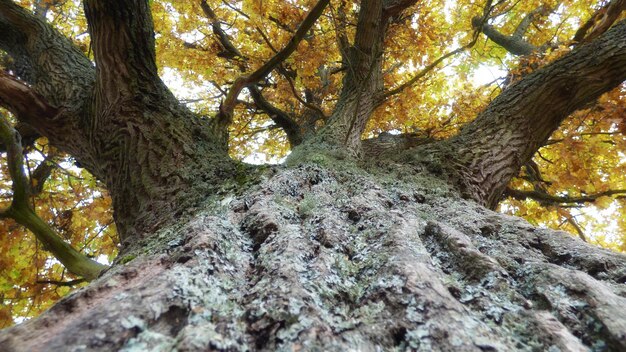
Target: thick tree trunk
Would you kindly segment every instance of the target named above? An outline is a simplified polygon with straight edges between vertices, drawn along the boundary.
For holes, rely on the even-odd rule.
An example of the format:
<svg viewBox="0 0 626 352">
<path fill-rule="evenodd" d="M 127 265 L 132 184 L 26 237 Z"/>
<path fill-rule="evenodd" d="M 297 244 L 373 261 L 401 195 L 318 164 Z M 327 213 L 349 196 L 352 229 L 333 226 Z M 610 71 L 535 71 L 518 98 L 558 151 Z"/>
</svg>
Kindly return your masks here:
<svg viewBox="0 0 626 352">
<path fill-rule="evenodd" d="M 333 114 L 318 134 L 307 136 L 282 168 L 256 169 L 231 161 L 223 145 L 228 119 L 205 120 L 194 115 L 176 101 L 157 76 L 148 1 L 84 2 L 97 68 L 59 33 L 9 0 L 0 1 L 0 47 L 14 57 L 28 85 L 0 75 L 0 105 L 9 107 L 24 122 L 74 157 L 105 183 L 112 196 L 124 248 L 114 267 L 93 283 L 69 296 L 39 318 L 0 333 L 0 351 L 153 350 L 157 351 L 254 350 L 539 350 L 626 350 L 626 319 L 620 313 L 626 305 L 626 257 L 589 246 L 562 233 L 533 228 L 521 220 L 496 214 L 473 202 L 461 200 L 457 189 L 483 205 L 493 206 L 511 177 L 568 114 L 622 82 L 626 74 L 626 22 L 507 90 L 454 139 L 425 145 L 414 137 L 380 138 L 364 144 L 368 165 L 359 165 L 362 132 L 383 94 L 381 58 L 387 21 L 415 1 L 362 0 L 354 43 L 342 53 L 347 69 L 341 95 Z M 381 153 L 393 154 L 398 164 L 381 161 Z"/>
<path fill-rule="evenodd" d="M 179 103 L 158 76 L 155 59 L 154 36 L 148 1 L 117 2 L 105 5 L 97 1 L 85 1 L 85 13 L 88 20 L 96 66 L 67 39 L 46 23 L 10 0 L 0 0 L 0 49 L 7 51 L 16 60 L 14 70 L 30 87 L 0 73 L 0 104 L 10 108 L 20 120 L 28 124 L 58 148 L 74 157 L 78 162 L 106 185 L 112 197 L 117 228 L 123 241 L 130 241 L 134 237 L 141 237 L 193 208 L 209 194 L 213 194 L 224 180 L 235 177 L 235 163 L 230 160 L 223 145 L 219 144 L 210 122 L 199 118 Z"/>
<path fill-rule="evenodd" d="M 558 350 L 626 350 L 626 319 L 622 311 L 626 305 L 626 257 L 588 245 L 564 233 L 534 228 L 520 219 L 497 214 L 472 202 L 464 201 L 444 183 L 426 173 L 391 164 L 365 169 L 338 162 L 332 167 L 310 164 L 264 171 L 266 180 L 236 195 L 210 204 L 193 218 L 162 229 L 120 258 L 118 264 L 89 286 L 69 295 L 39 318 L 0 332 L 0 351 L 84 351 L 329 350 L 381 350 L 465 351 Z"/>
</svg>

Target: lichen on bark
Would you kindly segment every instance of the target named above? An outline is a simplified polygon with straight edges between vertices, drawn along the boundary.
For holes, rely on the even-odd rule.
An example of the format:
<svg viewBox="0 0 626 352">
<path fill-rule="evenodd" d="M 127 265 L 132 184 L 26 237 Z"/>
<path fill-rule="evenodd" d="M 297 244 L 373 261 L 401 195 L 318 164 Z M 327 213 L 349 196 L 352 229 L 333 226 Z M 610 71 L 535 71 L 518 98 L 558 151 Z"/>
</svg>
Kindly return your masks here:
<svg viewBox="0 0 626 352">
<path fill-rule="evenodd" d="M 154 249 L 137 253 L 133 260 L 116 266 L 93 284 L 69 296 L 38 319 L 13 328 L 0 334 L 0 345 L 17 350 L 57 347 L 62 350 L 152 350 L 200 351 L 205 350 L 290 350 L 299 348 L 329 350 L 530 350 L 618 350 L 626 347 L 623 317 L 612 315 L 626 304 L 624 284 L 626 261 L 623 255 L 594 248 L 566 234 L 532 227 L 523 220 L 494 213 L 470 201 L 459 200 L 456 193 L 427 172 L 412 173 L 408 180 L 403 176 L 409 169 L 398 165 L 391 169 L 379 168 L 378 173 L 304 164 L 291 168 L 280 168 L 258 184 L 230 198 L 228 205 L 210 205 L 185 222 L 155 235 Z M 54 333 L 38 334 L 39 327 L 55 324 Z"/>
</svg>

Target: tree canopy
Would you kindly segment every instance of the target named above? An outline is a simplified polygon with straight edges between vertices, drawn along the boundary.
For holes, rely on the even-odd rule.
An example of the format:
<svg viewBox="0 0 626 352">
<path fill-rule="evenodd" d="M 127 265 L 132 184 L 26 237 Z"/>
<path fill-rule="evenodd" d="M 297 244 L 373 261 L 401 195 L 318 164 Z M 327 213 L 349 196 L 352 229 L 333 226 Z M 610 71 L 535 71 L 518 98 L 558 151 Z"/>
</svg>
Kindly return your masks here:
<svg viewBox="0 0 626 352">
<path fill-rule="evenodd" d="M 341 0 L 321 1 L 222 0 L 174 1 L 150 0 L 158 73 L 178 100 L 207 121 L 214 118 L 216 129 L 227 129 L 229 155 L 251 163 L 277 163 L 309 135 L 326 126 L 340 98 L 347 77 L 381 75 L 371 86 L 361 88 L 382 93 L 368 103 L 373 115 L 362 128 L 365 140 L 406 139 L 406 143 L 444 140 L 457 134 L 498 96 L 525 77 L 599 37 L 622 19 L 626 1 L 514 1 L 470 0 L 442 1 L 384 0 L 386 30 L 376 27 L 376 23 L 360 20 L 365 2 Z M 501 211 L 523 217 L 533 224 L 566 230 L 589 242 L 620 251 L 626 251 L 626 151 L 625 88 L 622 84 L 570 115 L 542 145 L 531 161 L 525 164 L 503 192 L 507 197 L 484 203 Z M 112 202 L 104 186 L 82 167 L 82 162 L 49 144 L 44 136 L 11 116 L 12 104 L 0 95 L 0 115 L 19 132 L 24 150 L 23 175 L 29 187 L 24 202 L 65 241 L 88 256 L 106 264 L 113 262 L 120 244 L 112 216 Z M 7 214 L 0 222 L 0 328 L 34 316 L 82 283 L 43 248 L 39 240 Z M 8 4 L 15 3 L 40 20 L 45 20 L 73 42 L 90 61 L 84 65 L 97 63 L 82 2 L 70 0 L 0 0 L 0 34 L 12 30 L 3 24 L 14 15 Z M 8 208 L 20 196 L 8 151 L 8 137 L 1 142 L 3 161 L 0 165 L 0 209 Z M 15 53 L 0 52 L 0 78 L 27 82 L 28 69 L 15 64 Z M 358 40 L 361 48 L 373 46 L 374 58 L 361 60 L 351 43 Z M 382 44 L 372 39 L 385 32 Z M 359 72 L 350 72 L 361 64 L 366 68 Z"/>
</svg>

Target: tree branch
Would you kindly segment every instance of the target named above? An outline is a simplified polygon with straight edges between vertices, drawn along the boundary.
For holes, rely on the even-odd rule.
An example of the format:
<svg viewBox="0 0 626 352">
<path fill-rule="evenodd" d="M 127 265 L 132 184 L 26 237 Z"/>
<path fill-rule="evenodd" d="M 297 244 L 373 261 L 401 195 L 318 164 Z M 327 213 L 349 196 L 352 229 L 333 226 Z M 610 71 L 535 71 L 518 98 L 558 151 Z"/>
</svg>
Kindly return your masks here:
<svg viewBox="0 0 626 352">
<path fill-rule="evenodd" d="M 4 50 L 11 59 L 10 67 L 12 76 L 0 71 L 0 104 L 8 108 L 19 120 L 32 128 L 36 133 L 24 134 L 25 139 L 32 139 L 37 134 L 47 137 L 51 143 L 69 153 L 84 149 L 84 132 L 80 125 L 89 125 L 89 108 L 95 80 L 95 71 L 91 62 L 71 41 L 56 30 L 42 18 L 34 15 L 11 0 L 0 0 L 0 50 Z M 78 159 L 83 156 L 75 155 Z"/>
<path fill-rule="evenodd" d="M 0 105 L 4 106 L 15 115 L 20 120 L 32 125 L 45 123 L 46 120 L 52 120 L 58 114 L 59 110 L 53 107 L 39 94 L 23 83 L 5 73 L 0 70 Z"/>
<path fill-rule="evenodd" d="M 419 72 L 406 82 L 401 84 L 395 88 L 389 90 L 384 93 L 378 104 L 379 106 L 388 98 L 394 95 L 401 93 L 404 89 L 409 88 L 434 69 L 442 62 L 448 58 L 458 54 L 474 46 L 478 39 L 481 29 L 487 20 L 488 17 L 491 10 L 491 1 L 488 0 L 483 10 L 483 15 L 474 17 L 472 21 L 474 28 L 472 39 L 469 43 L 443 55 L 434 61 Z"/>
<path fill-rule="evenodd" d="M 622 45 L 626 40 L 626 21 L 622 21 L 610 30 L 590 43 L 583 45 L 552 63 L 526 76 L 503 92 L 472 122 L 463 128 L 458 135 L 436 146 L 439 152 L 425 148 L 423 152 L 432 155 L 441 153 L 439 158 L 450 160 L 451 174 L 456 174 L 460 187 L 466 195 L 491 208 L 496 206 L 510 179 L 518 173 L 520 167 L 527 163 L 566 117 L 622 83 L 626 77 L 626 46 Z"/>
<path fill-rule="evenodd" d="M 289 115 L 289 114 L 269 103 L 264 97 L 256 85 L 250 85 L 248 89 L 256 105 L 268 114 L 268 115 L 279 127 L 283 129 L 292 148 L 298 145 L 302 142 L 302 136 L 300 131 L 300 127 Z"/>
<path fill-rule="evenodd" d="M 348 66 L 348 53 L 350 46 L 350 42 L 347 35 L 346 30 L 348 23 L 346 16 L 345 8 L 346 2 L 342 0 L 339 5 L 339 8 L 335 11 L 332 5 L 330 6 L 331 16 L 334 26 L 336 39 L 338 48 L 342 58 L 343 64 L 342 66 Z"/>
<path fill-rule="evenodd" d="M 57 154 L 56 150 L 50 146 L 51 150 L 45 157 L 43 161 L 35 168 L 31 175 L 31 183 L 30 191 L 31 195 L 37 195 L 42 192 L 46 181 L 50 177 L 52 172 L 58 165 L 53 160 Z"/>
<path fill-rule="evenodd" d="M 557 210 L 558 214 L 564 217 L 565 217 L 566 221 L 574 228 L 580 238 L 585 242 L 587 242 L 587 239 L 582 228 L 580 226 L 574 217 L 575 216 L 572 216 L 570 212 L 566 210 L 561 208 L 557 208 Z"/>
<path fill-rule="evenodd" d="M 302 105 L 318 114 L 321 118 L 326 118 L 326 115 L 324 111 L 319 107 L 306 101 L 301 97 L 297 91 L 292 79 L 286 75 L 286 79 L 292 93 L 292 94 Z"/>
<path fill-rule="evenodd" d="M 400 93 L 407 88 L 411 87 L 418 81 L 425 76 L 435 68 L 443 61 L 446 59 L 464 51 L 473 46 L 475 42 L 473 40 L 472 42 L 447 53 L 440 57 L 424 68 L 415 75 L 412 78 L 396 87 L 385 92 L 381 100 L 380 101 L 379 105 L 383 103 L 386 99 L 392 96 Z"/>
<path fill-rule="evenodd" d="M 30 189 L 28 179 L 24 171 L 24 164 L 22 154 L 22 148 L 19 134 L 13 128 L 6 119 L 5 117 L 0 115 L 0 138 L 7 149 L 7 163 L 9 174 L 12 180 L 13 201 L 11 207 L 15 204 L 19 206 L 24 206 L 28 204 L 30 192 L 29 189 Z"/>
<path fill-rule="evenodd" d="M 574 36 L 573 41 L 578 43 L 589 42 L 603 33 L 610 28 L 610 27 L 619 17 L 622 11 L 626 10 L 626 0 L 613 0 L 594 13 L 591 18 L 580 27 Z"/>
<path fill-rule="evenodd" d="M 522 38 L 526 33 L 528 29 L 532 23 L 535 19 L 537 15 L 544 15 L 548 13 L 549 9 L 544 5 L 542 5 L 537 8 L 526 15 L 521 22 L 520 22 L 512 35 L 513 38 Z"/>
<path fill-rule="evenodd" d="M 227 96 L 221 106 L 217 117 L 218 129 L 225 130 L 232 121 L 232 114 L 237 101 L 238 96 L 242 89 L 261 80 L 294 52 L 300 42 L 321 15 L 328 4 L 330 0 L 320 0 L 311 10 L 296 31 L 285 47 L 278 52 L 274 56 L 258 69 L 251 73 L 243 75 L 237 78 L 230 88 Z"/>
<path fill-rule="evenodd" d="M 42 136 L 29 125 L 20 121 L 19 120 L 15 127 L 14 127 L 21 137 L 21 142 L 24 147 L 32 146 L 37 139 Z M 0 152 L 7 152 L 7 147 L 0 141 Z"/>
<path fill-rule="evenodd" d="M 34 15 L 11 0 L 0 0 L 0 48 L 8 53 L 14 60 L 13 67 L 17 75 L 31 86 L 33 90 L 44 97 L 51 105 L 77 111 L 83 108 L 91 93 L 95 78 L 95 71 L 89 59 L 67 38 L 57 31 L 43 19 Z"/>
<path fill-rule="evenodd" d="M 362 2 L 358 17 L 357 26 L 354 42 L 348 57 L 348 71 L 345 78 L 338 106 L 344 105 L 346 101 L 353 101 L 353 104 L 346 104 L 348 111 L 340 112 L 341 115 L 349 116 L 349 120 L 339 123 L 348 127 L 344 138 L 348 145 L 359 142 L 362 133 L 376 105 L 384 86 L 382 74 L 382 61 L 383 45 L 387 29 L 387 24 L 383 17 L 383 0 L 368 0 Z M 336 113 L 333 119 L 340 115 Z"/>
<path fill-rule="evenodd" d="M 147 96 L 157 100 L 171 101 L 174 105 L 177 101 L 158 76 L 156 61 L 154 29 L 148 0 L 134 0 L 106 2 L 95 0 L 86 0 L 84 4 L 96 65 L 97 84 L 96 95 L 96 111 L 122 106 L 127 102 L 145 101 Z M 148 101 L 144 103 L 150 105 Z"/>
<path fill-rule="evenodd" d="M 7 148 L 7 156 L 9 172 L 12 180 L 13 199 L 9 208 L 0 212 L 0 217 L 10 217 L 33 232 L 39 241 L 70 271 L 75 274 L 83 277 L 87 280 L 93 280 L 107 267 L 88 258 L 63 241 L 61 237 L 40 218 L 29 205 L 30 183 L 25 173 L 19 134 L 13 128 L 4 117 L 0 116 L 0 139 Z"/>
<path fill-rule="evenodd" d="M 258 108 L 266 112 L 271 119 L 281 128 L 283 129 L 286 134 L 291 147 L 294 147 L 302 142 L 302 135 L 298 123 L 286 112 L 276 107 L 264 98 L 257 84 L 252 84 L 248 86 L 251 96 Z M 247 66 L 245 63 L 248 59 L 235 47 L 227 34 L 222 28 L 219 20 L 212 9 L 205 0 L 201 1 L 201 7 L 206 17 L 210 20 L 213 31 L 220 43 L 224 49 L 224 53 L 222 57 L 232 60 L 239 60 L 238 65 L 241 71 L 245 72 Z"/>
<path fill-rule="evenodd" d="M 598 198 L 607 196 L 622 195 L 626 195 L 626 190 L 618 189 L 620 190 L 611 190 L 587 195 L 583 195 L 575 197 L 569 196 L 562 196 L 552 195 L 541 191 L 533 190 L 518 190 L 510 188 L 506 188 L 504 195 L 510 197 L 520 200 L 524 200 L 531 199 L 536 201 L 543 205 L 555 205 L 578 204 L 590 203 L 595 202 Z"/>
<path fill-rule="evenodd" d="M 352 156 L 358 156 L 361 152 L 361 136 L 382 94 L 384 85 L 382 76 L 383 46 L 388 24 L 383 15 L 383 0 L 363 0 L 360 5 L 356 27 L 354 43 L 343 56 L 343 60 L 347 68 L 340 94 L 334 110 L 324 127 L 313 137 L 312 143 L 325 145 L 329 148 L 340 149 Z"/>
<path fill-rule="evenodd" d="M 383 20 L 383 0 L 364 0 L 361 3 L 352 53 L 349 64 L 351 72 L 356 82 L 361 82 L 367 76 L 372 76 L 370 73 L 374 61 L 376 61 L 382 52 L 382 46 L 387 24 Z"/>
<path fill-rule="evenodd" d="M 472 21 L 473 26 L 479 29 L 491 40 L 502 47 L 513 55 L 527 55 L 537 50 L 537 47 L 527 42 L 520 36 L 516 36 L 514 35 L 508 36 L 501 33 L 492 26 L 486 23 L 481 25 L 477 17 L 475 17 Z"/>
<path fill-rule="evenodd" d="M 226 32 L 222 29 L 218 19 L 215 13 L 205 0 L 202 0 L 200 4 L 202 10 L 205 15 L 210 21 L 213 31 L 213 33 L 217 36 L 220 43 L 223 46 L 224 50 L 227 54 L 226 58 L 232 58 L 236 56 L 240 57 L 241 59 L 245 59 L 238 49 L 233 45 L 228 36 Z"/>
<path fill-rule="evenodd" d="M 300 102 L 303 106 L 309 109 L 314 111 L 324 118 L 326 117 L 324 112 L 321 108 L 302 99 L 300 95 L 297 91 L 295 86 L 292 80 L 297 77 L 297 72 L 291 70 L 287 70 L 282 63 L 278 65 L 277 70 L 286 80 L 294 98 Z M 276 53 L 277 51 L 272 45 L 269 39 L 262 30 L 257 27 L 257 30 L 264 40 L 269 47 Z"/>
</svg>

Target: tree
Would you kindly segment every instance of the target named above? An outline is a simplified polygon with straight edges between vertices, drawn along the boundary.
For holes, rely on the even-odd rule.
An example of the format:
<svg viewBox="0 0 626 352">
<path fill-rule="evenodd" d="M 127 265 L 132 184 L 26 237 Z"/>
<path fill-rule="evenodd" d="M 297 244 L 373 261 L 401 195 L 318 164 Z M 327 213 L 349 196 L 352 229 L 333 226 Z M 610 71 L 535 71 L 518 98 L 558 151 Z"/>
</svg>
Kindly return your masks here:
<svg viewBox="0 0 626 352">
<path fill-rule="evenodd" d="M 428 46 L 423 62 L 405 65 L 399 52 L 406 37 L 424 30 L 420 45 L 436 42 L 424 26 L 435 28 L 446 16 L 431 17 L 433 8 L 453 16 L 446 4 L 406 0 L 320 1 L 313 3 L 223 2 L 235 22 L 246 17 L 245 27 L 225 27 L 214 3 L 153 2 L 176 15 L 181 26 L 191 18 L 211 28 L 209 44 L 179 37 L 174 49 L 190 48 L 221 62 L 196 75 L 212 81 L 222 95 L 213 115 L 194 113 L 176 98 L 159 77 L 155 43 L 154 22 L 149 1 L 83 1 L 90 42 L 83 50 L 47 22 L 46 11 L 55 3 L 38 1 L 33 12 L 10 0 L 0 0 L 0 48 L 7 53 L 6 70 L 0 77 L 0 103 L 17 118 L 17 128 L 46 138 L 51 146 L 67 154 L 104 184 L 112 200 L 122 250 L 107 270 L 85 256 L 61 257 L 72 250 L 46 241 L 59 235 L 31 224 L 40 221 L 28 199 L 38 184 L 25 175 L 17 130 L 4 120 L 1 133 L 13 189 L 12 202 L 3 214 L 30 227 L 69 270 L 93 281 L 33 320 L 0 332 L 2 350 L 267 350 L 271 349 L 368 350 L 622 350 L 626 348 L 625 256 L 594 247 L 564 233 L 531 226 L 523 220 L 493 212 L 505 194 L 557 203 L 574 203 L 601 197 L 594 193 L 581 200 L 569 194 L 549 194 L 531 159 L 572 113 L 619 99 L 626 74 L 626 21 L 617 22 L 624 2 L 616 0 L 598 10 L 619 15 L 590 15 L 591 25 L 580 27 L 567 49 L 555 50 L 528 33 L 537 16 L 558 10 L 555 3 L 527 12 L 511 36 L 501 33 L 517 19 L 512 14 L 504 27 L 496 29 L 497 17 L 511 12 L 515 5 L 503 1 L 456 13 L 468 22 L 452 22 L 465 32 L 450 32 L 441 40 L 462 45 L 448 51 Z M 509 53 L 523 56 L 518 71 L 510 74 L 503 90 L 472 119 L 452 137 L 415 130 L 405 134 L 387 133 L 364 139 L 369 123 L 407 122 L 392 107 L 414 103 L 415 91 L 400 101 L 398 96 L 415 87 L 442 62 L 474 46 L 484 35 Z M 284 135 L 292 151 L 281 166 L 254 166 L 230 157 L 229 147 L 242 147 L 237 131 L 249 128 L 243 121 L 262 112 Z M 539 184 L 535 190 L 506 189 L 522 168 Z M 255 52 L 237 42 L 253 38 L 271 51 Z M 278 47 L 266 33 L 267 22 L 281 40 Z M 616 189 L 601 191 L 603 197 L 622 193 Z"/>
</svg>

